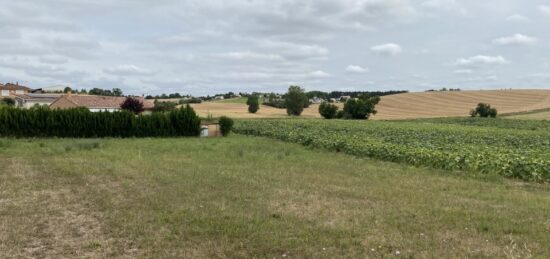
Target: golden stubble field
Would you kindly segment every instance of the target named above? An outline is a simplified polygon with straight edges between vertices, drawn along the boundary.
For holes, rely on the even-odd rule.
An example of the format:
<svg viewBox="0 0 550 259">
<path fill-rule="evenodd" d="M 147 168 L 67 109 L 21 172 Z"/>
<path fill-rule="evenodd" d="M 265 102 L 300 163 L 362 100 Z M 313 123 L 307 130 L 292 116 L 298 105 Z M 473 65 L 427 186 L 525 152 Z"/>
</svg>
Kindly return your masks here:
<svg viewBox="0 0 550 259">
<path fill-rule="evenodd" d="M 424 118 L 463 116 L 468 116 L 471 109 L 481 102 L 488 103 L 497 108 L 500 114 L 521 112 L 544 109 L 550 108 L 550 90 L 490 90 L 486 91 L 435 92 L 408 93 L 388 96 L 383 97 L 379 105 L 377 106 L 378 114 L 372 118 L 380 120 Z M 278 109 L 266 106 L 262 106 L 257 114 L 252 114 L 248 113 L 246 104 L 222 102 L 206 102 L 201 104 L 192 104 L 193 108 L 197 111 L 200 116 L 207 116 L 210 114 L 215 117 L 224 115 L 236 118 L 277 118 L 286 116 L 286 110 L 282 109 Z M 319 118 L 318 109 L 318 105 L 312 105 L 303 111 L 302 117 L 310 118 Z"/>
</svg>

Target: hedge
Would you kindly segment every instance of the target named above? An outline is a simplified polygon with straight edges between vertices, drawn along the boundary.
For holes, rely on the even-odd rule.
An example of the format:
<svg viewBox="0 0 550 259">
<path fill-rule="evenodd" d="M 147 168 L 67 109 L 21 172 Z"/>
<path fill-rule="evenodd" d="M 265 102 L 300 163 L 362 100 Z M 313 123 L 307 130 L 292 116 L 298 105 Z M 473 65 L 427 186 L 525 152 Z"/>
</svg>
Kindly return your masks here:
<svg viewBox="0 0 550 259">
<path fill-rule="evenodd" d="M 102 137 L 155 137 L 200 136 L 200 119 L 190 105 L 170 112 L 162 113 L 154 113 L 150 115 L 141 115 L 137 116 L 128 111 L 112 112 L 100 112 L 94 113 L 85 108 L 68 109 L 64 110 L 43 108 L 21 109 L 9 107 L 0 107 L 0 136 L 7 137 L 70 137 L 79 138 Z"/>
</svg>

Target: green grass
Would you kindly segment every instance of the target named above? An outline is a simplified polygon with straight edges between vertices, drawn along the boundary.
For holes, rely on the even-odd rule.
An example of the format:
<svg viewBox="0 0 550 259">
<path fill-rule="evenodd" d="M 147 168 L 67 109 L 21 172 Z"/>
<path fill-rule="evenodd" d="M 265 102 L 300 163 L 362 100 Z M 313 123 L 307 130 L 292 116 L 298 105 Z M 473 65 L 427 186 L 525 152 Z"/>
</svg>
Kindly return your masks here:
<svg viewBox="0 0 550 259">
<path fill-rule="evenodd" d="M 506 180 L 500 177 L 476 178 L 458 172 L 454 173 L 358 158 L 342 154 L 308 149 L 298 145 L 261 138 L 234 136 L 229 138 L 203 139 L 122 139 L 89 140 L 53 139 L 0 139 L 0 257 L 139 257 L 156 258 L 171 257 L 204 258 L 220 257 L 241 258 L 314 258 L 387 257 L 395 255 L 398 250 L 402 257 L 550 257 L 550 186 Z"/>
</svg>

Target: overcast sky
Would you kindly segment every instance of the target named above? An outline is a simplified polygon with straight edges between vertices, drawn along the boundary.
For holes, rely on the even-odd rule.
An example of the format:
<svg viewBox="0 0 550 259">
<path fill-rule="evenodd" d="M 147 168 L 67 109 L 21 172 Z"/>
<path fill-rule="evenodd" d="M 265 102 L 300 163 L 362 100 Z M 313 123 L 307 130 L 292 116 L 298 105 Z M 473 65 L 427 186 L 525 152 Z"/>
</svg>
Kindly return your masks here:
<svg viewBox="0 0 550 259">
<path fill-rule="evenodd" d="M 199 95 L 235 91 L 283 91 L 290 85 L 298 84 L 309 90 L 382 90 L 399 89 L 417 91 L 445 87 L 468 89 L 529 88 L 550 88 L 550 0 L 282 0 L 4 0 L 0 0 L 0 82 L 17 81 L 35 88 L 61 84 L 77 88 L 109 88 L 118 87 L 131 94 L 155 94 L 176 92 Z"/>
</svg>

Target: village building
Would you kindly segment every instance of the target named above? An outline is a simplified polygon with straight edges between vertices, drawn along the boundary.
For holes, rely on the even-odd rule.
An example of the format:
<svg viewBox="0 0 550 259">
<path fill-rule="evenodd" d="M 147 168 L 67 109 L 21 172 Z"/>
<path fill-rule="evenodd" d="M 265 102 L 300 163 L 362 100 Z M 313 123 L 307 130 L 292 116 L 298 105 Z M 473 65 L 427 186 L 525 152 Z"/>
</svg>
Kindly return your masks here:
<svg viewBox="0 0 550 259">
<path fill-rule="evenodd" d="M 17 107 L 28 109 L 33 107 L 37 105 L 42 106 L 48 106 L 58 99 L 61 95 L 57 94 L 38 94 L 28 93 L 26 94 L 16 94 L 14 98 L 15 99 L 15 103 Z"/>
<path fill-rule="evenodd" d="M 82 107 L 89 109 L 92 112 L 98 112 L 102 111 L 115 112 L 121 110 L 121 105 L 123 104 L 127 97 L 98 96 L 94 95 L 76 95 L 68 94 L 60 97 L 51 104 L 50 107 L 52 109 L 68 109 Z M 154 107 L 154 103 L 150 100 L 146 100 L 142 97 L 136 97 L 144 103 L 145 113 L 150 113 Z"/>
<path fill-rule="evenodd" d="M 15 95 L 20 94 L 28 94 L 31 89 L 18 83 L 14 84 L 12 83 L 8 83 L 4 85 L 0 83 L 0 97 L 3 98 L 13 98 Z"/>
</svg>

